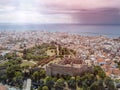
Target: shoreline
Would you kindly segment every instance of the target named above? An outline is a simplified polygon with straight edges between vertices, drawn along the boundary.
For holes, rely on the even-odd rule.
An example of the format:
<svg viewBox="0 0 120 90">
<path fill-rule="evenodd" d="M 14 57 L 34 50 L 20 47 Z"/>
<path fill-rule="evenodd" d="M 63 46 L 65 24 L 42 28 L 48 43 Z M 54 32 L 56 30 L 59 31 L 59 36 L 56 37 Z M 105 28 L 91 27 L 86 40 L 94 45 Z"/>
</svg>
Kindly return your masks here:
<svg viewBox="0 0 120 90">
<path fill-rule="evenodd" d="M 104 33 L 94 32 L 81 32 L 77 31 L 79 32 L 69 31 L 55 31 L 41 30 L 29 30 L 25 29 L 27 30 L 0 30 L 0 34 L 1 33 L 5 32 L 4 33 L 12 32 L 10 33 L 15 32 L 19 33 L 26 32 L 40 32 L 53 33 L 62 33 L 74 35 L 87 36 L 93 37 L 96 36 L 94 37 L 99 36 L 104 36 L 108 38 L 113 38 L 111 39 L 119 38 L 120 36 L 120 34 Z"/>
</svg>

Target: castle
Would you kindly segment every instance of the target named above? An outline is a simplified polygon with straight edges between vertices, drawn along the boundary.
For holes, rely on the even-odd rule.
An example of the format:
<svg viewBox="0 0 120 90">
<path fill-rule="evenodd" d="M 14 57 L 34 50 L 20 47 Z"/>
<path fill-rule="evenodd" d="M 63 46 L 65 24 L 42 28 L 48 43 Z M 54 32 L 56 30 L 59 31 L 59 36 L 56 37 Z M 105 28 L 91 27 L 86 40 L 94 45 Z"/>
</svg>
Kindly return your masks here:
<svg viewBox="0 0 120 90">
<path fill-rule="evenodd" d="M 75 59 L 65 58 L 64 60 L 60 60 L 57 64 L 53 63 L 52 63 L 47 66 L 46 67 L 46 74 L 50 76 L 54 75 L 54 76 L 58 74 L 61 75 L 71 75 L 69 76 L 77 75 L 81 75 L 87 72 L 93 72 L 93 68 L 90 66 L 89 66 L 83 62 L 83 61 L 79 59 Z"/>
</svg>

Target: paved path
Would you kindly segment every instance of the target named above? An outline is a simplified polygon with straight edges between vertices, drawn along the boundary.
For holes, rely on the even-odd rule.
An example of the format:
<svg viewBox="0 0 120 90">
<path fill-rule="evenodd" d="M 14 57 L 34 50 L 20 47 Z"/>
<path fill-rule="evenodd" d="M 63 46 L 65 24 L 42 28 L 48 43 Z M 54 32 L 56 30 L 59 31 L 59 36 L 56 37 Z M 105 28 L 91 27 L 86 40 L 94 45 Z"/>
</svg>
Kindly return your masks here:
<svg viewBox="0 0 120 90">
<path fill-rule="evenodd" d="M 22 90 L 31 90 L 31 79 L 27 79 L 26 87 Z"/>
</svg>

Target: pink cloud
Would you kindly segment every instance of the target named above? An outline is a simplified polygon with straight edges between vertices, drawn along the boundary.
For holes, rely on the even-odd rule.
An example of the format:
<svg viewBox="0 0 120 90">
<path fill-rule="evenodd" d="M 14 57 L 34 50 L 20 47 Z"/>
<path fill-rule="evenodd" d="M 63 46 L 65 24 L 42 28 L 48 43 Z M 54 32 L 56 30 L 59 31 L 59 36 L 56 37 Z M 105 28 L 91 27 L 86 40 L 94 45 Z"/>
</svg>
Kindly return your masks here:
<svg viewBox="0 0 120 90">
<path fill-rule="evenodd" d="M 17 11 L 20 12 L 21 17 L 26 16 L 28 16 L 27 19 L 30 20 L 29 22 L 37 22 L 39 21 L 39 17 L 44 18 L 42 22 L 46 21 L 47 22 L 51 22 L 70 23 L 68 22 L 75 23 L 88 23 L 92 24 L 97 23 L 116 23 L 120 23 L 120 0 L 0 0 L 0 20 L 1 23 L 1 20 L 8 22 L 8 21 L 12 21 L 11 18 L 15 18 L 14 15 L 9 13 L 16 13 Z M 34 15 L 33 14 L 33 13 L 38 13 Z M 17 19 L 14 19 L 14 20 L 15 21 Z M 28 11 L 29 13 L 29 14 L 27 13 Z M 32 20 L 30 19 L 32 18 Z M 9 15 L 9 18 L 8 16 Z"/>
<path fill-rule="evenodd" d="M 103 8 L 107 7 L 105 8 L 112 7 L 120 8 L 120 0 L 83 0 L 85 1 L 81 0 L 45 0 L 41 1 L 43 0 L 38 0 L 40 4 L 43 4 L 47 6 L 47 5 L 55 8 L 57 7 L 62 8 L 70 8 L 74 9 L 72 8 L 76 9 L 80 8 L 78 9 L 90 9 L 93 8 L 91 9 L 96 8 L 101 8 L 105 7 Z"/>
</svg>

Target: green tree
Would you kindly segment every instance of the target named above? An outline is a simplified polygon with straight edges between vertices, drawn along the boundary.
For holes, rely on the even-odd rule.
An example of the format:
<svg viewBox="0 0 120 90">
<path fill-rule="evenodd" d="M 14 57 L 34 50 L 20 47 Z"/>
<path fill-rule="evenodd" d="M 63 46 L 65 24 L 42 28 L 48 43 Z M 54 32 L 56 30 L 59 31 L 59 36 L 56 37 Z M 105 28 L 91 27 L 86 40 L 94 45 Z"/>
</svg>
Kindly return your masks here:
<svg viewBox="0 0 120 90">
<path fill-rule="evenodd" d="M 71 78 L 68 82 L 68 84 L 69 88 L 74 89 L 76 89 L 76 81 L 75 77 L 71 77 Z"/>
<path fill-rule="evenodd" d="M 42 90 L 42 87 L 40 85 L 37 90 Z"/>
<path fill-rule="evenodd" d="M 98 81 L 96 81 L 90 86 L 90 90 L 105 90 L 104 86 L 103 85 L 104 81 L 102 79 Z"/>
<path fill-rule="evenodd" d="M 19 81 L 23 79 L 22 73 L 20 71 L 16 71 L 18 72 L 15 72 L 15 75 L 14 79 L 15 81 Z"/>
<path fill-rule="evenodd" d="M 41 78 L 45 78 L 46 74 L 46 71 L 42 69 L 40 71 L 40 76 Z"/>
<path fill-rule="evenodd" d="M 105 79 L 105 83 L 109 90 L 115 90 L 115 86 L 113 81 L 110 77 L 106 77 Z"/>
<path fill-rule="evenodd" d="M 21 57 L 17 57 L 16 60 L 18 63 L 19 64 L 23 63 L 22 62 L 22 58 Z"/>
<path fill-rule="evenodd" d="M 94 82 L 90 87 L 90 90 L 101 90 L 99 87 L 99 86 L 98 82 Z"/>
<path fill-rule="evenodd" d="M 61 78 L 57 80 L 55 86 L 56 90 L 62 89 L 61 90 L 65 87 L 65 82 L 63 78 Z"/>
<path fill-rule="evenodd" d="M 96 74 L 101 78 L 103 79 L 106 78 L 106 74 L 105 73 L 100 66 L 94 66 L 94 68 L 95 74 Z"/>
<path fill-rule="evenodd" d="M 82 80 L 80 76 L 76 76 L 76 79 L 78 87 L 82 87 Z"/>
<path fill-rule="evenodd" d="M 48 90 L 50 89 L 46 86 L 44 86 L 43 85 L 42 90 Z"/>
<path fill-rule="evenodd" d="M 7 77 L 9 78 L 13 78 L 15 75 L 16 70 L 17 71 L 21 71 L 21 70 L 20 66 L 16 65 L 12 65 L 8 67 L 7 70 Z"/>
<path fill-rule="evenodd" d="M 82 80 L 82 86 L 83 90 L 88 90 L 89 85 L 88 87 L 87 83 L 87 79 L 86 78 L 83 82 Z"/>
<path fill-rule="evenodd" d="M 40 76 L 38 71 L 37 71 L 33 73 L 32 76 L 33 80 L 38 81 L 39 77 Z"/>
<path fill-rule="evenodd" d="M 48 76 L 45 78 L 45 85 L 48 86 L 49 90 L 51 90 L 52 89 L 54 85 L 54 81 L 53 81 L 52 77 Z"/>
</svg>

